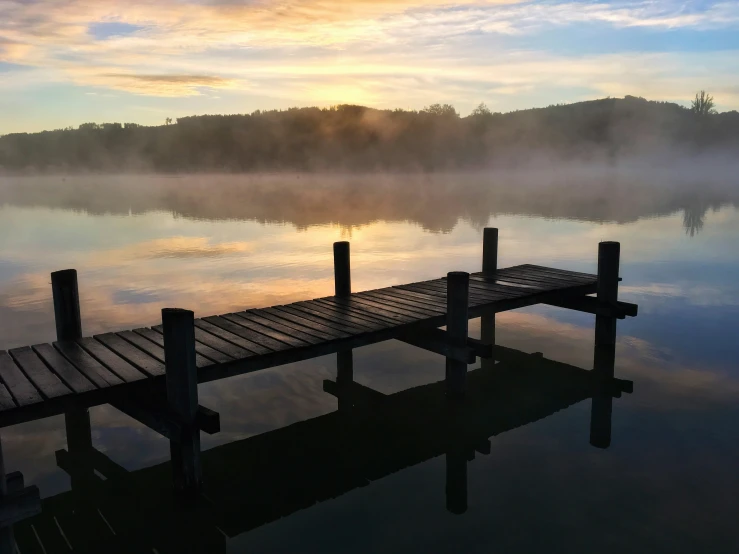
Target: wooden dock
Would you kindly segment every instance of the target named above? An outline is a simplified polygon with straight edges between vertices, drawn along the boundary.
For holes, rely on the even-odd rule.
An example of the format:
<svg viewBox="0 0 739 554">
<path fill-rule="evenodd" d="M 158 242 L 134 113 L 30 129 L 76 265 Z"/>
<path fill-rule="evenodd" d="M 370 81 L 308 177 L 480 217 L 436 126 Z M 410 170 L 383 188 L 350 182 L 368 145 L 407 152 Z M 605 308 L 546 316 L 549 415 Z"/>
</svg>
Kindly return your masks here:
<svg viewBox="0 0 739 554">
<path fill-rule="evenodd" d="M 594 368 L 604 390 L 612 384 L 617 319 L 636 315 L 637 306 L 617 301 L 620 244 L 607 241 L 599 245 L 597 275 L 527 264 L 503 269 L 497 267 L 498 229 L 484 229 L 482 272 L 472 273 L 453 272 L 437 279 L 352 293 L 348 242 L 334 243 L 335 295 L 286 305 L 194 319 L 193 311 L 163 308 L 161 325 L 83 337 L 76 270 L 65 270 L 51 274 L 58 341 L 0 351 L 0 427 L 64 413 L 69 447 L 71 453 L 89 452 L 92 444 L 88 407 L 109 403 L 170 439 L 175 489 L 189 498 L 199 494 L 202 478 L 199 431 L 214 433 L 221 428 L 217 412 L 198 405 L 197 386 L 201 383 L 329 354 L 337 353 L 337 385 L 352 383 L 352 349 L 393 338 L 446 357 L 445 390 L 450 401 L 464 402 L 467 386 L 467 367 L 478 358 L 493 360 L 495 313 L 542 303 L 596 315 Z M 0 509 L 15 513 L 21 501 L 38 506 L 38 492 L 32 486 L 12 493 L 0 487 Z M 468 337 L 468 319 L 482 317 L 482 340 Z M 0 519 L 0 553 L 7 530 L 18 518 Z M 596 407 L 594 397 L 594 409 L 610 413 L 610 395 Z M 0 483 L 6 482 L 0 462 Z"/>
</svg>

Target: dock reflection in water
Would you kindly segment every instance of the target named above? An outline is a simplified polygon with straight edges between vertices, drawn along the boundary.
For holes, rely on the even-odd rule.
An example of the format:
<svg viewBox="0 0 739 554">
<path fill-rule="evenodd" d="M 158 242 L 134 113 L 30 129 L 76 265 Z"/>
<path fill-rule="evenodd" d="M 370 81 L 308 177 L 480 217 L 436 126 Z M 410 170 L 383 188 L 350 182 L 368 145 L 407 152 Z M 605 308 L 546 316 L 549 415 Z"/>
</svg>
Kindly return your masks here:
<svg viewBox="0 0 739 554">
<path fill-rule="evenodd" d="M 203 452 L 205 492 L 194 506 L 179 502 L 172 494 L 169 462 L 129 473 L 96 449 L 73 457 L 65 449 L 57 452 L 58 465 L 72 477 L 72 490 L 43 500 L 43 513 L 15 526 L 16 539 L 21 552 L 175 552 L 226 552 L 228 539 L 319 502 L 324 502 L 410 466 L 444 455 L 446 462 L 446 509 L 458 515 L 467 511 L 467 464 L 477 456 L 491 453 L 491 437 L 547 417 L 574 404 L 592 398 L 590 443 L 598 448 L 610 444 L 612 398 L 632 390 L 632 382 L 609 378 L 609 367 L 590 371 L 497 345 L 495 352 L 497 362 L 468 372 L 468 397 L 462 402 L 450 402 L 445 395 L 445 382 L 433 383 L 386 395 L 354 382 L 339 356 L 338 380 L 324 382 L 324 391 L 339 398 L 339 409 L 334 412 Z"/>
</svg>

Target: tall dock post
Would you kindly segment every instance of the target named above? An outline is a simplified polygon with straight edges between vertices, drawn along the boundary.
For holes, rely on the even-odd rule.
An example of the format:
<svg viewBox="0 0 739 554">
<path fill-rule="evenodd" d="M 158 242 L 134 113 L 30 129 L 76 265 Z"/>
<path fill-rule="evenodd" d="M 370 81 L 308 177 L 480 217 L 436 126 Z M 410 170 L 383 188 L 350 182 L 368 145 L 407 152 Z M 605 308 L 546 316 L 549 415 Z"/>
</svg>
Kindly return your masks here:
<svg viewBox="0 0 739 554">
<path fill-rule="evenodd" d="M 72 268 L 51 273 L 51 279 L 57 341 L 74 341 L 82 338 L 81 319 L 77 272 Z M 92 449 L 91 423 L 88 408 L 78 407 L 69 409 L 65 414 L 65 428 L 69 453 L 78 469 L 72 480 L 72 490 L 80 490 L 94 479 L 94 470 L 91 464 L 90 454 Z"/>
<path fill-rule="evenodd" d="M 493 276 L 497 270 L 498 254 L 498 228 L 485 228 L 483 231 L 483 250 L 482 271 L 485 276 Z M 493 356 L 489 358 L 481 358 L 481 367 L 485 369 L 491 369 L 495 364 L 495 354 L 494 350 L 495 344 L 495 314 L 490 314 L 481 316 L 481 343 L 493 346 Z"/>
<path fill-rule="evenodd" d="M 591 412 L 590 444 L 599 448 L 609 448 L 611 440 L 611 428 L 612 398 L 610 389 L 614 375 L 617 319 L 613 317 L 596 315 L 595 329 L 594 368 L 595 391 L 592 399 Z M 618 296 L 619 267 L 620 257 L 620 242 L 600 242 L 598 252 L 598 269 L 597 298 L 600 303 L 615 304 Z"/>
<path fill-rule="evenodd" d="M 200 492 L 202 484 L 202 474 L 200 444 L 200 431 L 196 421 L 198 407 L 197 372 L 195 352 L 194 313 L 189 310 L 166 308 L 162 310 L 167 400 L 169 407 L 181 425 L 181 432 L 179 437 L 170 438 L 170 449 L 174 486 L 176 491 L 186 496 L 194 497 Z"/>
<path fill-rule="evenodd" d="M 449 272 L 447 276 L 447 334 L 452 345 L 462 348 L 466 346 L 468 335 L 468 307 L 469 285 L 469 274 L 465 272 Z M 447 395 L 451 397 L 460 397 L 464 395 L 466 389 L 467 369 L 467 362 L 446 357 L 446 387 Z"/>
<path fill-rule="evenodd" d="M 351 396 L 351 389 L 353 381 L 353 350 L 344 350 L 336 352 L 337 376 L 336 380 L 338 391 L 338 408 L 340 412 L 350 411 L 353 404 Z M 347 240 L 333 243 L 335 294 L 338 297 L 349 297 L 351 293 L 350 250 L 350 244 Z"/>
</svg>

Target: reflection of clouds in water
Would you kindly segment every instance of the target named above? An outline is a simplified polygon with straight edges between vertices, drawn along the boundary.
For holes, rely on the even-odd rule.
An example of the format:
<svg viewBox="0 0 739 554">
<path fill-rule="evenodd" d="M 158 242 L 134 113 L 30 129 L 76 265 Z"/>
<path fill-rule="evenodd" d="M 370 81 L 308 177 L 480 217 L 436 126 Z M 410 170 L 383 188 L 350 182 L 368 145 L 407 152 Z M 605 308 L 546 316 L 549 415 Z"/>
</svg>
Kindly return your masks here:
<svg viewBox="0 0 739 554">
<path fill-rule="evenodd" d="M 318 358 L 199 386 L 200 403 L 221 413 L 222 432 L 214 436 L 202 435 L 204 449 L 210 448 L 331 412 L 336 409 L 336 399 L 322 391 L 322 380 L 335 378 L 335 356 Z M 698 413 L 716 403 L 736 402 L 739 397 L 739 381 L 705 367 L 684 366 L 666 351 L 635 337 L 621 336 L 617 345 L 616 376 L 635 380 L 636 391 L 629 404 L 642 410 Z M 497 340 L 499 344 L 527 351 L 541 351 L 548 358 L 587 368 L 592 367 L 593 329 L 564 323 L 551 318 L 523 312 L 507 312 L 497 316 Z M 354 350 L 355 381 L 387 394 L 443 379 L 444 359 L 394 340 Z M 66 477 L 54 467 L 53 451 L 65 447 L 62 418 L 58 417 L 4 429 L 2 434 L 9 470 L 20 469 L 43 486 L 46 495 L 66 487 Z M 109 406 L 102 406 L 92 409 L 95 445 L 124 467 L 133 469 L 168 460 L 168 442 Z M 471 336 L 479 335 L 479 319 L 471 322 Z M 616 409 L 628 410 L 628 405 Z"/>
</svg>

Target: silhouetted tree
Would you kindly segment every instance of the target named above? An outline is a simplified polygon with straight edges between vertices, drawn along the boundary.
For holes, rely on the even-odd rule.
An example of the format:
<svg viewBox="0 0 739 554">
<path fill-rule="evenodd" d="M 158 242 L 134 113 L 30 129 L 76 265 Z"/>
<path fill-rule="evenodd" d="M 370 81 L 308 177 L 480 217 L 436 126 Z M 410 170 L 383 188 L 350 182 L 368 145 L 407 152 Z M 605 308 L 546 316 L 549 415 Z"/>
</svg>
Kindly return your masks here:
<svg viewBox="0 0 739 554">
<path fill-rule="evenodd" d="M 699 93 L 696 93 L 695 98 L 691 103 L 691 109 L 695 114 L 703 116 L 708 115 L 716 114 L 717 112 L 714 107 L 714 98 L 702 89 Z"/>
</svg>

